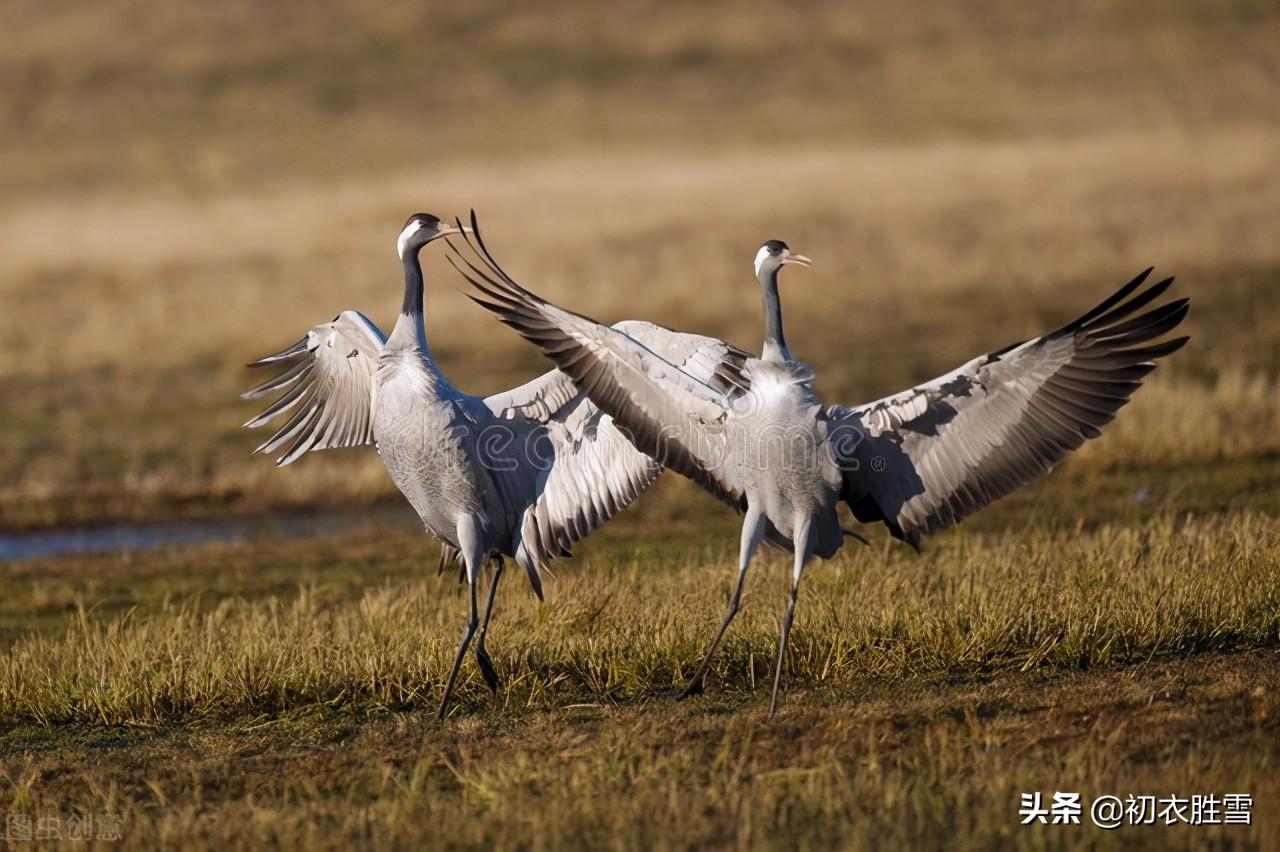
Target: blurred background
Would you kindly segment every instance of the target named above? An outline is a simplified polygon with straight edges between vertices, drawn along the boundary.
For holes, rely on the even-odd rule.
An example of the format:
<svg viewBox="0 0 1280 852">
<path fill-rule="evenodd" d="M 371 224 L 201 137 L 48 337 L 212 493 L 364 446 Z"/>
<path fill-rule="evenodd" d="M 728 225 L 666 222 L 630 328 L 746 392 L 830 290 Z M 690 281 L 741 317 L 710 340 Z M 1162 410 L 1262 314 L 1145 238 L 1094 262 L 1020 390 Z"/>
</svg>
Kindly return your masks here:
<svg viewBox="0 0 1280 852">
<path fill-rule="evenodd" d="M 1276 377 L 1280 354 L 1280 7 L 1268 0 L 1035 3 L 650 3 L 224 2 L 8 0 L 0 10 L 0 530 L 20 530 L 395 502 L 394 490 L 371 450 L 316 453 L 283 472 L 250 452 L 260 438 L 238 428 L 254 411 L 236 396 L 255 379 L 241 366 L 351 307 L 389 328 L 401 296 L 393 242 L 408 213 L 481 214 L 492 247 L 517 279 L 598 319 L 646 318 L 758 348 L 761 319 L 750 259 L 763 239 L 782 238 L 817 262 L 783 283 L 792 349 L 817 369 L 827 400 L 862 402 L 936 375 L 976 354 L 1063 323 L 1150 264 L 1193 297 L 1192 345 L 1169 361 L 1105 438 L 1068 465 L 1079 474 L 1140 469 L 1154 499 L 1181 505 L 1272 489 L 1280 476 Z M 437 250 L 427 250 L 427 330 L 443 367 L 462 389 L 485 394 L 526 380 L 547 368 L 541 357 L 459 295 L 460 281 Z M 689 490 L 676 482 L 647 511 L 680 516 Z"/>
</svg>

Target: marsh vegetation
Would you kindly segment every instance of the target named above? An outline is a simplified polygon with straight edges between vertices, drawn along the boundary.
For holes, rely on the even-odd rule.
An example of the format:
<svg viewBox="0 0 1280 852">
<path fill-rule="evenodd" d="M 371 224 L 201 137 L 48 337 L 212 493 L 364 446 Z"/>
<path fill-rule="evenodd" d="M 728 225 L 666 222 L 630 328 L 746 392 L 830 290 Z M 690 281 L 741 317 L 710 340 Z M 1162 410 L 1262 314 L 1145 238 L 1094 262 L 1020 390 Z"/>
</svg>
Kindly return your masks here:
<svg viewBox="0 0 1280 852">
<path fill-rule="evenodd" d="M 279 4 L 17 3 L 6 6 L 0 72 L 0 525 L 5 531 L 378 509 L 369 526 L 299 540 L 273 536 L 125 554 L 73 555 L 0 564 L 0 813 L 118 812 L 129 844 L 403 846 L 427 842 L 525 847 L 1057 846 L 1135 843 L 1135 833 L 1017 826 L 1019 792 L 1252 792 L 1255 827 L 1145 829 L 1136 843 L 1188 848 L 1274 844 L 1280 758 L 1280 241 L 1280 15 L 1268 3 L 1091 3 L 1065 8 L 716 4 L 674 9 L 641 3 L 508 8 L 503 4 Z M 973 355 L 1057 326 L 1152 263 L 1193 300 L 1189 346 L 1163 365 L 1111 428 L 1052 475 L 911 553 L 882 534 L 807 573 L 779 718 L 766 720 L 765 682 L 785 593 L 783 559 L 766 556 L 701 698 L 677 705 L 668 694 L 694 662 L 728 595 L 737 519 L 684 482 L 668 478 L 557 568 L 544 605 L 508 576 L 488 646 L 506 681 L 494 697 L 469 667 L 455 714 L 441 727 L 430 719 L 464 604 L 371 451 L 320 452 L 283 471 L 250 454 L 243 364 L 349 307 L 385 323 L 399 303 L 394 237 L 408 212 L 462 213 L 474 206 L 509 271 L 548 296 L 607 320 L 639 316 L 756 348 L 760 311 L 749 259 L 763 238 L 781 237 L 817 262 L 784 285 L 793 350 L 816 368 L 827 400 L 866 401 L 940 374 Z M 427 328 L 447 374 L 475 393 L 513 385 L 547 369 L 539 356 L 461 297 L 453 270 L 427 251 Z"/>
</svg>

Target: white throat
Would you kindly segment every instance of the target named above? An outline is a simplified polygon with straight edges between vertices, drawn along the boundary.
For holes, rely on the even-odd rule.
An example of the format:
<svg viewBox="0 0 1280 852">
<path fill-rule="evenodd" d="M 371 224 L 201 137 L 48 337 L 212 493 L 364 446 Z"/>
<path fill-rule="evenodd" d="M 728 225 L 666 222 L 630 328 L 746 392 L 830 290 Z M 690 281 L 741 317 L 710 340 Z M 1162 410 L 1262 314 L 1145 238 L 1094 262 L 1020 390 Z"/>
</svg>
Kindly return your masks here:
<svg viewBox="0 0 1280 852">
<path fill-rule="evenodd" d="M 755 272 L 758 279 L 760 277 L 763 264 L 771 255 L 768 247 L 762 246 L 755 257 L 754 264 Z"/>
<path fill-rule="evenodd" d="M 415 233 L 423 228 L 422 222 L 417 219 L 413 219 L 404 229 L 399 236 L 397 242 L 397 249 L 400 259 L 403 261 L 408 242 Z"/>
</svg>

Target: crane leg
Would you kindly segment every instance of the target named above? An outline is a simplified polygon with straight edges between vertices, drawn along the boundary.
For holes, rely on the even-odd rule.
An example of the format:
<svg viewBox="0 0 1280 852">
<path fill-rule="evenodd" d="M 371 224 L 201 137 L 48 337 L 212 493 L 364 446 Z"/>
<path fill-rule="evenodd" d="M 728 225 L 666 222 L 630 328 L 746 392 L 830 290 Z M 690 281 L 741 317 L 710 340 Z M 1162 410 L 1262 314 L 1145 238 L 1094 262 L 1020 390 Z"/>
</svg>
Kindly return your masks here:
<svg viewBox="0 0 1280 852">
<path fill-rule="evenodd" d="M 790 631 L 794 620 L 800 580 L 809 555 L 811 522 L 807 517 L 803 519 L 797 519 L 793 538 L 794 550 L 794 560 L 793 577 L 787 609 L 781 627 L 775 672 L 771 696 L 769 716 L 776 715 L 779 697 L 780 680 Z"/>
<path fill-rule="evenodd" d="M 485 642 L 494 604 L 497 587 L 505 567 L 505 560 L 500 556 L 493 560 L 496 566 L 492 578 L 482 621 L 475 641 L 474 656 L 486 683 L 492 692 L 496 692 L 500 684 L 500 679 L 497 674 L 486 648 Z"/>
<path fill-rule="evenodd" d="M 477 524 L 474 519 L 468 517 L 461 520 L 458 525 L 458 539 L 464 558 L 467 574 L 470 608 L 470 615 L 452 665 L 437 715 L 437 720 L 443 720 L 447 712 L 461 664 L 479 624 L 477 592 L 477 583 L 479 570 L 484 558 L 484 552 Z"/>
<path fill-rule="evenodd" d="M 766 520 L 764 514 L 749 502 L 741 533 L 739 568 L 735 588 L 730 599 L 729 605 L 721 624 L 703 656 L 695 672 L 676 698 L 681 700 L 702 692 L 705 673 L 713 654 L 727 629 L 739 610 L 747 569 L 752 558 L 761 543 L 764 534 Z"/>
</svg>

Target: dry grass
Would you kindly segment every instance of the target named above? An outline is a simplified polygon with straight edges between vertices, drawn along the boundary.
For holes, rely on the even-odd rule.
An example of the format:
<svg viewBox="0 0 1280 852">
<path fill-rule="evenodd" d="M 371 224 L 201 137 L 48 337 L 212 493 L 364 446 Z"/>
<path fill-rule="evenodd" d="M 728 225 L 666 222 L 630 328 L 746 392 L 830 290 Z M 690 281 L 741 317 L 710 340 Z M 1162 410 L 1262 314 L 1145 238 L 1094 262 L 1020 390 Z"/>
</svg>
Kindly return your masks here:
<svg viewBox="0 0 1280 852">
<path fill-rule="evenodd" d="M 684 704 L 659 713 L 657 707 L 590 704 L 520 717 L 490 714 L 442 730 L 417 713 L 370 717 L 322 711 L 273 718 L 249 717 L 229 725 L 64 731 L 50 737 L 30 728 L 11 738 L 26 744 L 26 756 L 4 761 L 10 792 L 2 805 L 21 812 L 56 812 L 71 803 L 121 816 L 127 848 L 301 845 L 310 848 L 378 847 L 591 848 L 1007 848 L 1275 848 L 1264 823 L 1276 798 L 1277 657 L 1272 653 L 1163 662 L 1112 672 L 1014 678 L 847 694 L 813 693 L 773 724 L 758 711 Z M 1019 792 L 1081 790 L 1087 798 L 1105 791 L 1251 790 L 1255 797 L 1255 827 L 1156 827 L 1107 833 L 1084 827 L 1019 828 L 1015 821 Z"/>
<path fill-rule="evenodd" d="M 813 574 L 789 663 L 789 682 L 800 687 L 850 688 L 860 683 L 1048 667 L 1067 669 L 1140 661 L 1152 656 L 1272 647 L 1280 637 L 1280 527 L 1261 515 L 1237 514 L 1227 519 L 1177 523 L 1170 519 L 1136 530 L 1026 534 L 995 541 L 961 539 L 921 557 L 889 545 L 873 560 L 858 550 Z M 0 718 L 11 722 L 128 724 L 247 712 L 282 712 L 306 706 L 341 703 L 396 709 L 425 704 L 441 688 L 452 654 L 457 608 L 437 606 L 446 578 L 370 590 L 358 600 L 336 604 L 304 588 L 292 602 L 227 600 L 204 612 L 197 601 L 172 600 L 155 612 L 98 618 L 81 609 L 63 634 L 20 638 L 0 661 Z M 510 594 L 494 656 L 508 676 L 498 701 L 507 708 L 559 706 L 570 698 L 633 702 L 677 685 L 722 605 L 705 591 L 725 579 L 726 551 L 719 547 L 700 556 L 674 557 L 671 570 L 653 571 L 653 558 L 596 558 L 590 572 L 566 576 L 547 608 L 523 594 Z M 715 679 L 746 692 L 768 675 L 782 586 L 765 595 L 758 592 L 717 662 Z M 483 686 L 473 677 L 464 692 L 477 697 Z"/>
<path fill-rule="evenodd" d="M 25 812 L 58 811 L 71 802 L 122 816 L 127 848 L 301 845 L 308 847 L 663 848 L 831 847 L 854 848 L 1133 848 L 1274 848 L 1267 827 L 1153 827 L 1109 833 L 1078 827 L 1017 828 L 1018 794 L 1030 790 L 1135 791 L 1251 789 L 1259 823 L 1275 800 L 1277 660 L 1273 653 L 1166 662 L 1103 673 L 1006 678 L 956 685 L 934 683 L 882 692 L 813 693 L 773 724 L 757 711 L 685 704 L 660 713 L 656 707 L 589 704 L 525 716 L 486 715 L 442 730 L 417 713 L 369 717 L 322 711 L 273 718 L 249 717 L 229 725 L 66 731 L 49 738 L 30 728 L 20 733 L 28 753 L 5 762 L 10 808 Z"/>
<path fill-rule="evenodd" d="M 426 159 L 459 162 L 473 153 L 496 163 L 563 151 L 702 149 L 719 155 L 735 147 L 778 149 L 825 141 L 1059 137 L 1277 121 L 1274 44 L 1280 31 L 1273 8 L 1255 0 L 1229 0 L 1208 8 L 1194 0 L 1081 3 L 1066 11 L 984 0 L 953 10 L 917 0 L 892 5 L 721 0 L 689 7 L 634 0 L 607 5 L 560 0 L 530 8 L 495 0 L 456 5 L 395 0 L 372 8 L 355 0 L 327 3 L 323 15 L 307 4 L 232 0 L 212 6 L 178 6 L 153 0 L 121 0 L 108 16 L 93 5 L 13 0 L 0 20 L 11 37 L 0 60 L 1 120 L 16 131 L 0 140 L 7 164 L 0 188 L 7 197 L 144 185 L 202 197 L 229 185 L 292 184 L 317 174 L 369 176 Z"/>
<path fill-rule="evenodd" d="M 1280 18 L 1255 3 L 1087 4 L 1068 15 L 988 5 L 951 15 L 930 4 L 781 7 L 755 1 L 676 10 L 631 0 L 618 10 L 564 2 L 533 12 L 492 3 L 425 9 L 411 3 L 310 9 L 236 2 L 205 8 L 131 0 L 106 17 L 95 5 L 9 4 L 4 22 L 13 44 L 0 60 L 6 168 L 0 201 L 0 395 L 12 402 L 0 422 L 0 527 L 29 527 L 388 499 L 391 487 L 372 460 L 326 456 L 280 475 L 245 455 L 254 440 L 235 429 L 248 413 L 232 399 L 247 380 L 238 365 L 350 306 L 387 320 L 399 285 L 390 242 L 408 210 L 482 211 L 499 254 L 528 283 L 600 317 L 640 316 L 753 344 L 759 311 L 746 260 L 760 240 L 779 235 L 818 259 L 818 269 L 789 283 L 788 314 L 799 353 L 817 367 L 827 396 L 850 403 L 892 391 L 1067 317 L 1153 261 L 1195 298 L 1194 347 L 1178 357 L 1161 403 L 1138 400 L 1149 422 L 1210 423 L 1207 434 L 1179 424 L 1176 450 L 1141 453 L 1150 462 L 1271 452 L 1275 440 L 1255 423 L 1275 423 L 1265 395 L 1280 360 L 1275 282 L 1280 256 L 1271 223 L 1280 218 L 1280 138 L 1274 43 Z M 546 365 L 453 292 L 457 277 L 432 255 L 427 318 L 435 349 L 460 385 L 482 391 L 524 380 Z M 1245 414 L 1226 407 L 1224 381 L 1250 389 Z M 1202 417 L 1177 416 L 1178 394 L 1214 407 Z M 1118 438 L 1109 453 L 1132 456 L 1130 441 Z M 449 85 L 427 82 L 448 68 Z"/>
<path fill-rule="evenodd" d="M 289 594 L 268 588 L 211 602 L 193 591 L 140 600 L 132 610 L 80 608 L 65 624 L 17 640 L 0 661 L 0 772 L 12 783 L 0 796 L 0 811 L 33 812 L 74 808 L 122 814 L 129 846 L 300 843 L 315 846 L 432 844 L 561 847 L 903 845 L 1122 842 L 1092 829 L 1019 834 L 1015 817 L 1018 792 L 1062 789 L 1086 792 L 1250 791 L 1256 800 L 1254 829 L 1150 829 L 1141 837 L 1186 848 L 1206 842 L 1262 843 L 1276 796 L 1276 648 L 1280 641 L 1280 527 L 1273 518 L 1240 511 L 1222 519 L 1162 520 L 1142 527 L 950 537 L 921 558 L 896 547 L 849 553 L 808 577 L 787 671 L 787 699 L 776 721 L 764 718 L 769 667 L 783 595 L 781 560 L 766 560 L 750 586 L 748 605 L 714 665 L 707 697 L 679 705 L 668 697 L 718 617 L 728 573 L 727 545 L 615 548 L 563 573 L 545 607 L 513 587 L 502 598 L 490 647 L 507 682 L 492 698 L 469 666 L 453 722 L 429 722 L 461 611 L 456 587 L 448 578 L 414 579 L 414 534 L 345 537 L 297 548 L 208 547 L 192 564 L 247 590 L 262 571 L 278 573 L 290 556 L 331 562 L 331 551 L 375 558 L 385 585 L 364 590 L 334 578 Z M 97 559 L 98 582 L 173 583 L 165 554 L 145 554 L 127 567 Z"/>
<path fill-rule="evenodd" d="M 1249 458 L 1280 449 L 1280 389 L 1273 380 L 1229 366 L 1210 382 L 1161 377 L 1144 389 L 1139 401 L 1130 405 L 1108 430 L 1106 440 L 1087 445 L 1082 451 L 1081 463 L 1161 467 Z"/>
<path fill-rule="evenodd" d="M 1155 257 L 1197 302 L 1190 329 L 1197 341 L 1170 369 L 1195 370 L 1154 401 L 1141 394 L 1135 407 L 1151 421 L 1185 424 L 1167 438 L 1182 449 L 1143 452 L 1153 462 L 1273 450 L 1275 413 L 1268 391 L 1275 372 L 1279 307 L 1272 281 L 1280 260 L 1266 224 L 1280 216 L 1280 151 L 1267 135 L 1216 137 L 1202 149 L 1176 140 L 1113 140 L 897 151 L 746 156 L 718 161 L 681 159 L 514 166 L 500 177 L 461 168 L 380 186 L 226 199 L 211 212 L 190 203 L 76 205 L 94 223 L 70 265 L 56 247 L 54 224 L 70 207 L 25 208 L 6 224 L 24 237 L 1 261 L 0 287 L 15 310 L 0 316 L 1 384 L 24 406 L 2 426 L 0 505 L 10 526 L 228 507 L 282 506 L 388 496 L 391 488 L 374 462 L 319 456 L 282 475 L 246 455 L 255 442 L 236 428 L 249 412 L 233 398 L 250 381 L 238 366 L 349 306 L 385 320 L 399 285 L 387 245 L 399 214 L 425 196 L 444 200 L 436 209 L 491 209 L 490 237 L 515 273 L 551 295 L 604 318 L 640 316 L 726 336 L 749 347 L 759 335 L 757 299 L 746 262 L 755 241 L 782 234 L 822 264 L 789 284 L 788 316 L 800 355 L 815 365 L 829 399 L 866 400 L 943 372 L 967 357 L 1052 326 L 1088 305 Z M 439 257 L 431 257 L 428 326 L 446 369 L 463 387 L 484 391 L 523 381 L 546 364 L 453 292 L 458 280 Z M 760 173 L 780 176 L 777 195 L 743 192 Z M 1248 143 L 1228 166 L 1206 153 L 1239 138 Z M 628 199 L 620 216 L 597 215 L 612 197 Z M 1185 417 L 1190 397 L 1212 406 L 1208 415 Z M 1108 435 L 1115 454 L 1130 455 L 1131 443 Z M 1240 187 L 1229 195 L 1213 195 L 1226 182 Z M 187 239 L 196 219 L 202 239 Z M 316 210 L 342 210 L 331 220 Z"/>
<path fill-rule="evenodd" d="M 514 274 L 548 295 L 607 320 L 638 316 L 755 345 L 760 311 L 747 260 L 762 239 L 781 236 L 819 263 L 784 283 L 791 340 L 833 402 L 871 399 L 941 373 L 968 357 L 1059 324 L 1153 262 L 1193 299 L 1192 344 L 1164 365 L 1111 428 L 1043 485 L 1021 491 L 913 554 L 877 538 L 806 577 L 782 716 L 766 720 L 761 697 L 784 590 L 766 559 L 702 700 L 676 705 L 665 694 L 694 660 L 727 594 L 735 518 L 686 483 L 669 477 L 562 566 L 543 607 L 509 579 L 489 646 L 508 680 L 496 700 L 467 672 L 456 717 L 440 727 L 427 719 L 462 612 L 456 585 L 424 574 L 432 556 L 413 520 L 305 541 L 266 539 L 131 555 L 72 556 L 0 566 L 0 813 L 118 812 L 130 846 L 802 847 L 1275 847 L 1280 625 L 1280 242 L 1280 14 L 1255 0 L 1043 4 L 819 3 L 589 4 L 251 3 L 9 3 L 0 6 L 0 400 L 0 530 L 399 503 L 372 452 L 320 453 L 283 472 L 249 454 L 242 364 L 350 306 L 387 321 L 401 285 L 390 242 L 409 211 L 481 212 L 491 244 Z M 1017 830 L 1017 793 L 1063 789 L 1086 793 L 1253 792 L 1253 829 Z M 456 276 L 428 250 L 428 327 L 436 353 L 458 385 L 481 393 L 528 379 L 546 362 L 455 294 Z"/>
</svg>

